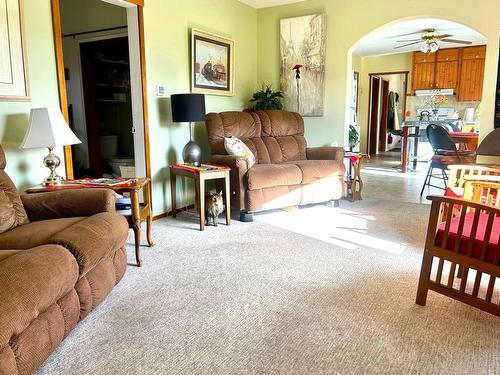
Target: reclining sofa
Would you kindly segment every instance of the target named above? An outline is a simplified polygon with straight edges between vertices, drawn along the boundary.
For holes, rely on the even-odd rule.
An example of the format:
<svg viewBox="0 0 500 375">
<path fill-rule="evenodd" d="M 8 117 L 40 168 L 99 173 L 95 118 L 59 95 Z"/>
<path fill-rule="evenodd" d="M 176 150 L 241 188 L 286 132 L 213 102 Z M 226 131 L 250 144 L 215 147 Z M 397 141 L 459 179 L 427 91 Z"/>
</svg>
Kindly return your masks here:
<svg viewBox="0 0 500 375">
<path fill-rule="evenodd" d="M 126 264 L 125 244 L 129 229 L 125 218 L 115 213 L 115 195 L 110 189 L 69 190 L 20 196 L 12 182 L 4 170 L 6 165 L 4 153 L 0 146 L 0 375 L 32 374 L 81 320 L 105 298 L 124 275 Z"/>
<path fill-rule="evenodd" d="M 231 171 L 232 204 L 240 209 L 240 218 L 244 221 L 252 221 L 252 213 L 265 210 L 338 200 L 345 194 L 345 186 L 344 182 L 345 168 L 343 163 L 344 149 L 340 147 L 308 147 L 304 134 L 304 120 L 298 113 L 276 110 L 258 112 L 233 112 L 209 113 L 206 117 L 206 125 L 213 164 L 229 166 Z M 256 159 L 256 164 L 249 168 L 246 161 L 240 157 L 227 154 L 224 145 L 224 138 L 233 136 L 239 138 L 250 148 Z"/>
</svg>

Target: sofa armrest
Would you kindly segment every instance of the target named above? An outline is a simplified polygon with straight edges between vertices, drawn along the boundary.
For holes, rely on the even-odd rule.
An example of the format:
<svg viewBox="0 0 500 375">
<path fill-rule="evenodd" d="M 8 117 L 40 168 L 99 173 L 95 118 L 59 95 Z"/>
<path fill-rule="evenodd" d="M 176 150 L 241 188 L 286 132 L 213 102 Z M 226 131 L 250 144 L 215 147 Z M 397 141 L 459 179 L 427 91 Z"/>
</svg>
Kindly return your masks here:
<svg viewBox="0 0 500 375">
<path fill-rule="evenodd" d="M 336 160 L 343 163 L 345 152 L 344 148 L 340 147 L 335 147 L 326 146 L 322 147 L 308 147 L 306 150 L 307 160 Z"/>
<path fill-rule="evenodd" d="M 245 192 L 247 185 L 245 176 L 248 169 L 247 163 L 242 157 L 231 155 L 224 155 L 216 154 L 212 156 L 212 162 L 217 165 L 227 166 L 231 168 L 230 177 L 231 192 L 231 196 L 234 196 L 237 201 L 232 203 L 242 211 L 245 207 Z"/>
<path fill-rule="evenodd" d="M 93 189 L 83 189 L 63 190 L 48 192 L 21 195 L 21 199 L 30 221 L 37 221 L 51 219 L 70 217 L 89 216 L 102 212 L 115 212 L 115 203 L 116 199 L 115 192 L 110 189 L 91 188 Z"/>
</svg>

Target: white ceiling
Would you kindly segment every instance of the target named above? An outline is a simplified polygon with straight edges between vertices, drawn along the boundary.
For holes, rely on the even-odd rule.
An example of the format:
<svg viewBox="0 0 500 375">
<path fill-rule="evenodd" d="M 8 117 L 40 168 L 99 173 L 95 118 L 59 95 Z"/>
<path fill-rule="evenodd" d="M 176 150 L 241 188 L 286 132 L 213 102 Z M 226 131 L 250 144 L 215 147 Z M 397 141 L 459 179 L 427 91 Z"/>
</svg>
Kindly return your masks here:
<svg viewBox="0 0 500 375">
<path fill-rule="evenodd" d="M 263 8 L 290 4 L 305 1 L 307 0 L 237 0 L 255 8 Z"/>
<path fill-rule="evenodd" d="M 395 42 L 398 40 L 413 39 L 419 38 L 422 30 L 426 29 L 433 28 L 440 34 L 451 34 L 454 36 L 448 39 L 454 39 L 471 41 L 473 45 L 480 45 L 486 43 L 486 39 L 479 33 L 470 28 L 456 22 L 439 19 L 429 18 L 420 18 L 422 19 L 407 20 L 386 27 L 375 32 L 359 42 L 352 53 L 362 56 L 381 55 L 418 51 L 421 43 L 410 46 L 396 49 L 393 48 L 397 46 L 407 44 Z M 440 48 L 461 47 L 468 46 L 465 44 L 458 44 L 454 43 L 438 42 Z"/>
</svg>

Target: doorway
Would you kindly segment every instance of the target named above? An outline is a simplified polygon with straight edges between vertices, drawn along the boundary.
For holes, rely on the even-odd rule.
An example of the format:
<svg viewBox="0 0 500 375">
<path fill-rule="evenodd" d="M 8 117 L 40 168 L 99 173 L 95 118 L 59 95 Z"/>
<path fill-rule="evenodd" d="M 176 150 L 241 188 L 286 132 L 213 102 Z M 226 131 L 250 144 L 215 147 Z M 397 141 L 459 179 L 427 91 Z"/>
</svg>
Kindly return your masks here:
<svg viewBox="0 0 500 375">
<path fill-rule="evenodd" d="M 408 71 L 403 72 L 369 73 L 369 101 L 368 106 L 369 110 L 368 121 L 368 154 L 373 155 L 394 150 L 399 150 L 401 145 L 401 125 L 404 119 L 404 115 L 406 111 L 406 99 Z"/>
<path fill-rule="evenodd" d="M 65 147 L 66 178 L 99 177 L 150 177 L 149 147 L 143 29 L 143 2 L 135 0 L 118 1 L 110 0 L 51 0 L 61 109 L 68 122 L 82 142 L 79 146 Z"/>
</svg>

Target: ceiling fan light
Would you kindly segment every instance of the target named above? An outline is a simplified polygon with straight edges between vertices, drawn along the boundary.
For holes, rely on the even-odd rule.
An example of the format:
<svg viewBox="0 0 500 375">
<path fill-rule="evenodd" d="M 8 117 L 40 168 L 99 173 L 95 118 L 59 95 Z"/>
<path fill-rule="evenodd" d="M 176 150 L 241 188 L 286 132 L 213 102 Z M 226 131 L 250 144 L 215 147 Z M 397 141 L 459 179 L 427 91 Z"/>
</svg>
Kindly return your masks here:
<svg viewBox="0 0 500 375">
<path fill-rule="evenodd" d="M 427 43 L 423 43 L 420 47 L 420 51 L 423 53 L 428 53 L 430 50 L 429 45 Z"/>
<path fill-rule="evenodd" d="M 434 41 L 429 44 L 430 52 L 433 53 L 437 52 L 439 48 L 439 46 L 437 42 Z"/>
</svg>

